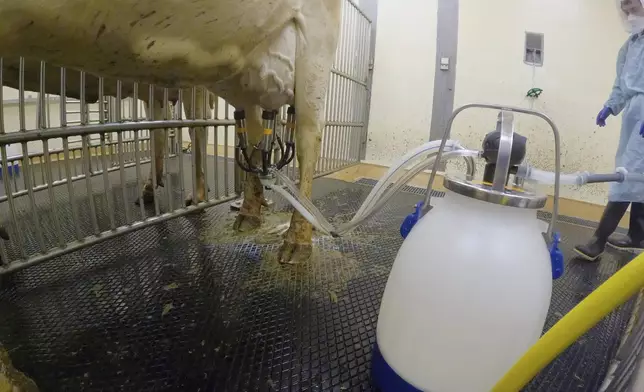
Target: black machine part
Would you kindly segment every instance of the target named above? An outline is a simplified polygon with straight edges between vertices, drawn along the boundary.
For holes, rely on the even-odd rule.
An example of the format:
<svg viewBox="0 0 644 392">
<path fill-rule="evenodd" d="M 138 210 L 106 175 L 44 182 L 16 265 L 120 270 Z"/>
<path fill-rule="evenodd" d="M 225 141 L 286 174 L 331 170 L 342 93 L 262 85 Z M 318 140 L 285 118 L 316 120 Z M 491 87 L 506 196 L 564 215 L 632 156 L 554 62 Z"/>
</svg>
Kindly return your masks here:
<svg viewBox="0 0 644 392">
<path fill-rule="evenodd" d="M 486 165 L 484 170 L 483 181 L 493 183 L 499 149 L 501 136 L 501 132 L 498 130 L 488 133 L 485 137 L 482 144 L 482 156 L 486 161 Z M 510 168 L 508 174 L 515 174 L 518 167 L 524 160 L 526 153 L 527 138 L 517 133 L 513 133 L 512 149 L 510 159 Z"/>
</svg>

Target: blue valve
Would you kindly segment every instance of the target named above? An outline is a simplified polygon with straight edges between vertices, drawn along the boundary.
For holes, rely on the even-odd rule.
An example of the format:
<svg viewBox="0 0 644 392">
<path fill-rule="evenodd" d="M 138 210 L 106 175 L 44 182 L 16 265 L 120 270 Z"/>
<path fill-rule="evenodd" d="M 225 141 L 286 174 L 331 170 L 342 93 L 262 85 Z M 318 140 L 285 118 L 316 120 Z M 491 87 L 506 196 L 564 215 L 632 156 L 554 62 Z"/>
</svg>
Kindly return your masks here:
<svg viewBox="0 0 644 392">
<path fill-rule="evenodd" d="M 557 231 L 553 235 L 553 240 L 549 250 L 550 254 L 552 269 L 552 274 L 553 280 L 555 280 L 562 276 L 564 271 L 564 259 L 562 251 L 559 249 L 560 235 Z"/>
<path fill-rule="evenodd" d="M 405 239 L 415 225 L 420 217 L 421 210 L 424 204 L 422 201 L 415 204 L 414 212 L 410 214 L 406 217 L 401 225 L 400 230 L 400 235 Z"/>
</svg>

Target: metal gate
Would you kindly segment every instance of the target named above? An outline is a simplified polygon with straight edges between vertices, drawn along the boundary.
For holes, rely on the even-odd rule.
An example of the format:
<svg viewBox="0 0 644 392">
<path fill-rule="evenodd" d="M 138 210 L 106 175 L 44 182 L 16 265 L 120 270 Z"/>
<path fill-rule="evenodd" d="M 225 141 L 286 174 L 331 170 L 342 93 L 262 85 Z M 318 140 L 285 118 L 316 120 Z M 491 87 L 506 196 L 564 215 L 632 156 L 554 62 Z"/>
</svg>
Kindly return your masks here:
<svg viewBox="0 0 644 392">
<path fill-rule="evenodd" d="M 17 105 L 0 107 L 0 223 L 9 232 L 10 240 L 0 240 L 0 274 L 26 267 L 107 239 L 234 199 L 241 193 L 240 175 L 233 160 L 235 142 L 233 108 L 220 98 L 215 98 L 214 111 L 201 113 L 202 120 L 185 120 L 181 103 L 189 99 L 179 93 L 179 104 L 173 115 L 166 110 L 161 122 L 143 111 L 142 92 L 147 86 L 117 82 L 114 97 L 106 96 L 105 85 L 112 82 L 74 71 L 54 68 L 44 63 L 21 59 L 4 59 L 0 72 L 0 83 L 4 86 L 18 86 Z M 358 162 L 366 137 L 371 22 L 351 0 L 344 0 L 342 26 L 326 104 L 326 127 L 323 132 L 321 154 L 316 170 L 317 177 Z M 167 131 L 169 141 L 164 152 L 164 187 L 157 189 L 154 206 L 149 208 L 133 203 L 140 198 L 143 184 L 148 178 L 155 147 L 150 138 L 150 132 Z M 208 199 L 195 206 L 184 207 L 183 198 L 195 188 L 195 157 L 188 139 L 194 127 L 205 127 L 208 133 L 204 170 Z M 60 87 L 51 92 L 46 89 L 45 77 L 60 80 Z M 295 159 L 286 171 L 292 178 L 297 179 L 297 163 Z M 281 133 L 287 113 L 284 107 L 276 130 Z M 87 103 L 91 88 L 98 90 L 96 103 Z M 26 86 L 39 86 L 34 100 Z M 8 64 L 19 64 L 16 72 L 8 72 Z M 173 90 L 160 89 L 165 99 Z M 0 91 L 2 103 L 8 102 Z"/>
</svg>

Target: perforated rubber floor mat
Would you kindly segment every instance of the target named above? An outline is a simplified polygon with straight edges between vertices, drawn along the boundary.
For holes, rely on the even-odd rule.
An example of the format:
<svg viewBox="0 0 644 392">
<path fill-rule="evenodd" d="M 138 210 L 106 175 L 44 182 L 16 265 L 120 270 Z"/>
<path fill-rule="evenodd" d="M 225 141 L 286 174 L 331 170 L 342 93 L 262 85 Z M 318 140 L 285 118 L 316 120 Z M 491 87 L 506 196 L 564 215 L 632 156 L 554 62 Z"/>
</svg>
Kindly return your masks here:
<svg viewBox="0 0 644 392">
<path fill-rule="evenodd" d="M 35 379 L 43 391 L 371 391 L 369 376 L 370 360 L 380 301 L 391 265 L 402 241 L 398 232 L 401 220 L 410 212 L 419 195 L 406 192 L 395 196 L 385 209 L 346 238 L 316 237 L 314 255 L 309 263 L 298 267 L 277 265 L 274 255 L 280 243 L 279 235 L 264 229 L 258 234 L 236 236 L 229 233 L 234 217 L 227 205 L 211 208 L 207 212 L 179 218 L 135 232 L 4 277 L 0 284 L 0 340 L 10 352 L 15 365 Z M 632 311 L 630 303 L 610 315 L 563 354 L 525 390 L 529 391 L 597 391 Z M 626 256 L 606 255 L 600 263 L 588 264 L 568 259 L 566 275 L 555 282 L 548 328 L 627 261 Z M 322 178 L 314 183 L 314 200 L 325 215 L 346 222 L 354 213 L 372 187 Z M 561 224 L 564 255 L 571 257 L 571 246 L 588 238 L 590 230 L 570 224 Z M 267 214 L 265 227 L 276 227 L 287 222 L 289 209 L 276 199 L 275 212 Z"/>
</svg>

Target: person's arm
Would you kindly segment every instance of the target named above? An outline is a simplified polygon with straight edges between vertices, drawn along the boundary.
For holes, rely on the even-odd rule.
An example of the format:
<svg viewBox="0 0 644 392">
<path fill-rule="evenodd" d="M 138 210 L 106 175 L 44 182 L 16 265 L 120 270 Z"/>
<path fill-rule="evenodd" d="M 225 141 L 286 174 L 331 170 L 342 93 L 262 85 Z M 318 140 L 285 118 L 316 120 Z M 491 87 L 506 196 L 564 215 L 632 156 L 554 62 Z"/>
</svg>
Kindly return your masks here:
<svg viewBox="0 0 644 392">
<path fill-rule="evenodd" d="M 611 109 L 613 115 L 618 115 L 624 108 L 627 102 L 625 95 L 621 88 L 620 84 L 621 76 L 625 61 L 630 41 L 627 41 L 621 48 L 617 57 L 616 72 L 616 78 L 610 95 L 604 106 Z"/>
</svg>

